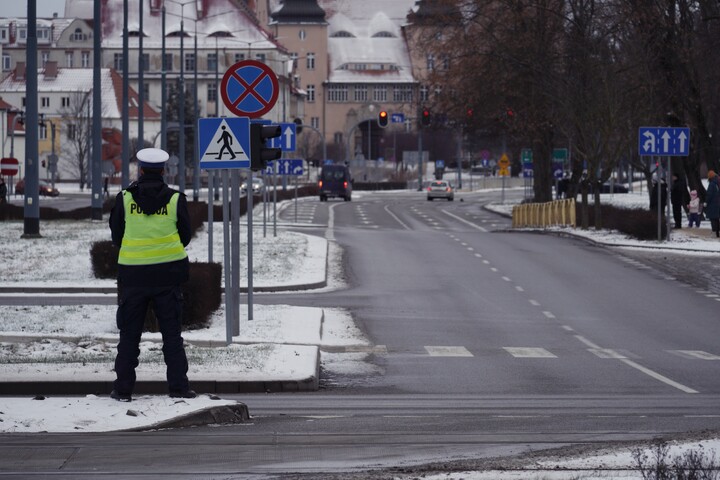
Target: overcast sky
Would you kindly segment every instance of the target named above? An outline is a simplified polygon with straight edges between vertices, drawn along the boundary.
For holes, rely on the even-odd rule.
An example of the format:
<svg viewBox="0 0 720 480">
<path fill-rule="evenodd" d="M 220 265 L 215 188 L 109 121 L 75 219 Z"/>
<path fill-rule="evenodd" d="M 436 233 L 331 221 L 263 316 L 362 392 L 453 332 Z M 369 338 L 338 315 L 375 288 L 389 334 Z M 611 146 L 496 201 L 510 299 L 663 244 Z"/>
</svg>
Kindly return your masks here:
<svg viewBox="0 0 720 480">
<path fill-rule="evenodd" d="M 53 17 L 53 13 L 58 13 L 59 18 L 64 16 L 65 0 L 36 0 L 36 6 L 37 16 L 43 18 Z M 2 7 L 0 10 L 0 16 L 5 17 L 27 17 L 27 0 L 0 0 Z"/>
</svg>

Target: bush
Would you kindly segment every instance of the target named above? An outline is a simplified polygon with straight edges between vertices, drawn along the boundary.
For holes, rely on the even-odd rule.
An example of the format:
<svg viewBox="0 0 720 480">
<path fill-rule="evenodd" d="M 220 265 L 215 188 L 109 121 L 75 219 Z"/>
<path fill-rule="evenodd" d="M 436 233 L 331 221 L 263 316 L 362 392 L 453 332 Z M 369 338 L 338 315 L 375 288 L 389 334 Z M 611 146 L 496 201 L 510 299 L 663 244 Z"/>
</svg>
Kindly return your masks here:
<svg viewBox="0 0 720 480">
<path fill-rule="evenodd" d="M 633 449 L 631 453 L 643 480 L 714 480 L 718 478 L 717 466 L 714 456 L 714 452 L 708 457 L 701 451 L 690 450 L 681 455 L 670 458 L 668 444 L 663 441 L 655 441 L 648 452 L 638 448 Z"/>
<path fill-rule="evenodd" d="M 639 240 L 657 240 L 657 217 L 656 213 L 645 209 L 634 209 L 620 208 L 610 205 L 601 205 L 600 209 L 603 229 L 616 230 Z M 595 208 L 593 204 L 589 204 L 588 209 L 589 227 L 595 227 Z M 666 238 L 667 232 L 667 226 L 664 215 L 661 227 L 661 234 L 662 238 Z M 581 221 L 581 203 L 576 203 L 576 212 L 578 223 Z"/>
<path fill-rule="evenodd" d="M 106 241 L 95 242 L 91 247 L 90 252 L 93 274 L 96 278 L 107 279 L 113 279 L 117 277 L 118 270 L 117 265 L 119 250 L 110 240 Z"/>
</svg>

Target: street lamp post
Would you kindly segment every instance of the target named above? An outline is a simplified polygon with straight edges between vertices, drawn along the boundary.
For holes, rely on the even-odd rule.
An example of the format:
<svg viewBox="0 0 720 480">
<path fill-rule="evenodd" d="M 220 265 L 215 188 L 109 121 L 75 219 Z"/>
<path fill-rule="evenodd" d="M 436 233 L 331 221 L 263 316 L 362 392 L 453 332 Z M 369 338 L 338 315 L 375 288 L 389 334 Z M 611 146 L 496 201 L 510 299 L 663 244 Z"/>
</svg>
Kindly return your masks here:
<svg viewBox="0 0 720 480">
<path fill-rule="evenodd" d="M 139 42 L 138 63 L 138 143 L 138 149 L 144 148 L 144 102 L 145 98 L 144 91 L 144 75 L 143 52 L 143 41 L 144 33 L 143 29 L 144 5 L 144 0 L 139 0 L 139 31 L 138 38 Z"/>
<path fill-rule="evenodd" d="M 126 188 L 130 184 L 129 177 L 130 141 L 129 124 L 129 43 L 128 20 L 128 0 L 123 0 L 123 7 L 124 18 L 123 29 L 123 63 L 122 67 L 123 71 L 122 90 L 123 105 L 122 106 L 122 177 L 121 182 L 122 188 Z"/>
</svg>

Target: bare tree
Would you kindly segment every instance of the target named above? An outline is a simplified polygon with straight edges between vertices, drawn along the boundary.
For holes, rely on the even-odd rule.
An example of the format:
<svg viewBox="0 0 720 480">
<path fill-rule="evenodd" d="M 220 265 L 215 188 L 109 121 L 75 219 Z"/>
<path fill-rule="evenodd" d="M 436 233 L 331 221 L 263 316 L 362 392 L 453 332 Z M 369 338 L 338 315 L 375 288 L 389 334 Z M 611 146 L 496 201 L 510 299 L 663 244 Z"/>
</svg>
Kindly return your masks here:
<svg viewBox="0 0 720 480">
<path fill-rule="evenodd" d="M 65 174 L 74 179 L 78 179 L 81 190 L 89 183 L 91 146 L 93 134 L 92 115 L 92 91 L 87 92 L 77 92 L 70 95 L 68 105 L 60 110 L 62 125 L 61 132 L 67 140 L 62 143 L 62 153 L 64 161 L 58 165 L 61 170 L 60 175 Z"/>
</svg>

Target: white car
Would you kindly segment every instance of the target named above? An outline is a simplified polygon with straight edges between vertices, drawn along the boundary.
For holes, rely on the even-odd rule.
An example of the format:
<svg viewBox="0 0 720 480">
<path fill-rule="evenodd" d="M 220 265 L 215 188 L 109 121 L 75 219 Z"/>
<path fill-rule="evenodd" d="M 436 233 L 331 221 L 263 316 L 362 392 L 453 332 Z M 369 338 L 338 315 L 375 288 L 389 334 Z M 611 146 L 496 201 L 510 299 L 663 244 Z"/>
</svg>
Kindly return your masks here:
<svg viewBox="0 0 720 480">
<path fill-rule="evenodd" d="M 449 182 L 442 180 L 431 181 L 427 189 L 427 200 L 430 201 L 434 200 L 436 198 L 443 198 L 453 202 L 454 198 L 454 191 L 452 186 Z"/>
<path fill-rule="evenodd" d="M 264 190 L 264 181 L 260 178 L 252 178 L 252 187 L 253 195 L 261 195 Z M 241 184 L 241 194 L 246 195 L 247 193 L 247 181 Z"/>
</svg>

